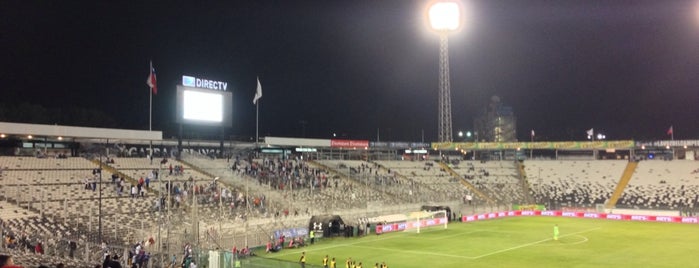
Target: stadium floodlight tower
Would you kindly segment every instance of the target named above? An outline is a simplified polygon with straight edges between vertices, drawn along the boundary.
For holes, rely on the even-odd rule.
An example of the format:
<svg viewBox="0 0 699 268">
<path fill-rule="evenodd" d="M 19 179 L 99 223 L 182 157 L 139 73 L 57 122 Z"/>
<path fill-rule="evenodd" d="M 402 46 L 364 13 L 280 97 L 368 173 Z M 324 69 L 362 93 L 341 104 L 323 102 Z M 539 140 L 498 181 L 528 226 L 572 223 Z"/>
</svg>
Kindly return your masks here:
<svg viewBox="0 0 699 268">
<path fill-rule="evenodd" d="M 448 35 L 458 30 L 461 26 L 462 15 L 460 2 L 443 0 L 441 1 L 435 1 L 430 4 L 427 11 L 430 27 L 439 34 L 440 40 L 439 71 L 439 93 L 438 134 L 439 142 L 452 142 L 452 126 L 449 65 Z"/>
</svg>

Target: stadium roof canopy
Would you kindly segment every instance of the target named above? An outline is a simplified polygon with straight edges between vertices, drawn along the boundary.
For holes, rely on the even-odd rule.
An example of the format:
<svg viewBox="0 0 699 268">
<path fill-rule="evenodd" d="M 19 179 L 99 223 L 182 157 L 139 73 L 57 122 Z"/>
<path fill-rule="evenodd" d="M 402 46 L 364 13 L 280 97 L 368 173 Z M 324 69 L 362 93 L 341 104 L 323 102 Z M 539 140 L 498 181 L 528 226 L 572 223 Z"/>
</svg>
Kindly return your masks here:
<svg viewBox="0 0 699 268">
<path fill-rule="evenodd" d="M 83 127 L 55 125 L 32 124 L 20 123 L 0 122 L 0 133 L 7 135 L 31 135 L 39 137 L 55 137 L 85 139 L 99 139 L 122 140 L 150 140 L 157 141 L 162 140 L 162 131 L 134 130 L 105 128 Z"/>
</svg>

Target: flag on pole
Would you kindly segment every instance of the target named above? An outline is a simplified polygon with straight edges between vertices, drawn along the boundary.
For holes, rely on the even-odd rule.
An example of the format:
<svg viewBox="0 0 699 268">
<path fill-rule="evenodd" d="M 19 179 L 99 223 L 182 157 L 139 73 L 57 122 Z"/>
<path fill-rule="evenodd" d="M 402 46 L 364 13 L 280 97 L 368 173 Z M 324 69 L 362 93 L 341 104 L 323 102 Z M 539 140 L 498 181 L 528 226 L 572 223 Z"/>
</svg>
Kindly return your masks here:
<svg viewBox="0 0 699 268">
<path fill-rule="evenodd" d="M 535 132 L 532 128 L 531 132 L 531 136 L 534 137 L 535 136 Z"/>
<path fill-rule="evenodd" d="M 594 129 L 592 128 L 586 131 L 586 132 L 588 136 L 593 136 L 594 134 Z"/>
<path fill-rule="evenodd" d="M 262 96 L 262 89 L 261 84 L 258 76 L 257 81 L 257 86 L 255 96 L 254 94 L 253 104 L 257 104 L 257 102 Z"/>
<path fill-rule="evenodd" d="M 146 82 L 147 84 L 151 89 L 153 93 L 157 95 L 157 84 L 156 73 L 152 63 L 152 61 L 150 61 L 150 73 L 148 77 Z"/>
<path fill-rule="evenodd" d="M 666 134 L 667 132 L 667 135 L 671 135 L 675 134 L 673 132 L 673 126 L 669 126 L 671 127 L 667 130 Z"/>
</svg>

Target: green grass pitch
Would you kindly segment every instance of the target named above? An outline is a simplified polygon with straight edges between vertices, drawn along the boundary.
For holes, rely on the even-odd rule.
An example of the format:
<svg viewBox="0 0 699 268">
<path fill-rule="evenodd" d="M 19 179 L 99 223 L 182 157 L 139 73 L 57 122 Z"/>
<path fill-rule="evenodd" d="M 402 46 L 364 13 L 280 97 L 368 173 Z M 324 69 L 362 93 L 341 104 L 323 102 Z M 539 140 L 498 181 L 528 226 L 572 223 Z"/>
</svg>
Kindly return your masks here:
<svg viewBox="0 0 699 268">
<path fill-rule="evenodd" d="M 681 267 L 699 267 L 699 224 L 691 224 L 619 221 L 554 217 L 514 217 L 466 223 L 450 223 L 447 230 L 442 227 L 431 227 L 418 234 L 414 232 L 400 232 L 354 238 L 334 238 L 321 240 L 314 245 L 298 249 L 286 249 L 278 253 L 256 253 L 262 257 L 289 261 L 289 267 L 301 267 L 297 263 L 302 251 L 306 252 L 308 264 L 318 268 L 326 254 L 337 259 L 338 268 L 343 266 L 348 257 L 363 263 L 363 268 L 372 268 L 376 262 L 386 262 L 390 268 L 403 267 Z M 558 224 L 561 236 L 557 242 L 553 240 L 553 224 Z"/>
</svg>

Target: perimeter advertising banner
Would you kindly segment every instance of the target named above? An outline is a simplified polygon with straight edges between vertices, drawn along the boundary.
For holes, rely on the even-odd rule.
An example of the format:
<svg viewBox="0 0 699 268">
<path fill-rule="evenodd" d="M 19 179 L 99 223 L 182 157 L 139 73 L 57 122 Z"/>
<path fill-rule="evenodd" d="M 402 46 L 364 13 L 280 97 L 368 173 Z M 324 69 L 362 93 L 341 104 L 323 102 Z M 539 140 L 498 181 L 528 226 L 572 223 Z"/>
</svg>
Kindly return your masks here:
<svg viewBox="0 0 699 268">
<path fill-rule="evenodd" d="M 298 227 L 300 228 L 293 228 L 276 230 L 274 231 L 274 235 L 275 239 L 279 239 L 282 235 L 286 238 L 303 237 L 304 237 L 309 234 L 308 228 Z"/>
<path fill-rule="evenodd" d="M 432 149 L 439 150 L 455 150 L 459 149 L 470 150 L 513 150 L 518 148 L 521 149 L 564 149 L 568 150 L 572 149 L 583 150 L 600 149 L 629 149 L 634 148 L 635 142 L 632 140 L 622 140 L 620 141 L 574 141 L 552 142 L 467 142 L 438 142 L 432 143 Z"/>
<path fill-rule="evenodd" d="M 331 139 L 330 141 L 330 145 L 331 147 L 340 148 L 365 148 L 369 147 L 369 141 L 367 140 L 347 140 Z"/>
<path fill-rule="evenodd" d="M 403 231 L 407 229 L 415 229 L 419 226 L 417 221 L 408 221 L 406 222 L 393 223 L 391 224 L 377 225 L 375 230 L 377 234 L 399 231 Z M 445 224 L 446 218 L 435 218 L 433 219 L 424 219 L 420 220 L 419 225 L 421 227 L 433 226 L 436 225 Z"/>
<path fill-rule="evenodd" d="M 512 207 L 513 210 L 546 210 L 545 206 L 544 205 L 536 204 L 516 204 L 512 205 Z"/>
<path fill-rule="evenodd" d="M 620 214 L 612 214 L 592 212 L 570 211 L 556 211 L 546 210 L 542 211 L 534 210 L 526 210 L 522 211 L 508 211 L 462 216 L 462 222 L 469 222 L 496 218 L 518 216 L 542 216 L 565 217 L 601 219 L 612 220 L 635 221 L 659 222 L 680 223 L 684 223 L 699 224 L 699 217 L 667 216 L 634 215 Z"/>
</svg>

